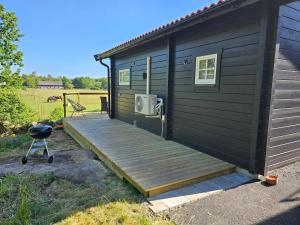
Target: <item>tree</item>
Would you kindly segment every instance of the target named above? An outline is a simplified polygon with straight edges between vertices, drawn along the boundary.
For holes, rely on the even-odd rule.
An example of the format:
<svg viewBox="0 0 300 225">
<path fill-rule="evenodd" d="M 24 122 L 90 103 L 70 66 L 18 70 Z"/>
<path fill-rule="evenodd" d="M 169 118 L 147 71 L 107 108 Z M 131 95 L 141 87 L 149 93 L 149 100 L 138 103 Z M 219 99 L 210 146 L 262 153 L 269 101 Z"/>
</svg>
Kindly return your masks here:
<svg viewBox="0 0 300 225">
<path fill-rule="evenodd" d="M 17 26 L 17 18 L 13 12 L 5 12 L 4 6 L 0 4 L 0 83 L 5 83 L 5 85 L 0 87 L 0 132 L 6 132 L 7 129 L 11 128 L 10 124 L 14 125 L 21 125 L 25 124 L 31 120 L 32 116 L 29 109 L 22 101 L 15 90 L 16 87 L 21 87 L 22 81 L 20 75 L 20 69 L 23 65 L 22 60 L 23 53 L 18 50 L 18 46 L 16 44 L 22 36 Z"/>
<path fill-rule="evenodd" d="M 21 87 L 20 69 L 23 65 L 22 60 L 23 53 L 18 50 L 18 45 L 16 44 L 22 36 L 17 26 L 17 19 L 16 15 L 12 12 L 6 12 L 3 5 L 0 4 L 0 83 L 5 82 L 6 86 Z M 11 69 L 14 68 L 14 71 Z"/>
<path fill-rule="evenodd" d="M 74 87 L 72 83 L 72 80 L 64 76 L 62 78 L 63 85 L 65 90 L 66 89 L 73 89 Z"/>
<path fill-rule="evenodd" d="M 76 77 L 78 78 L 74 78 L 72 82 L 75 88 L 80 89 L 90 89 L 94 87 L 95 85 L 94 80 L 92 78 L 88 77 Z"/>
<path fill-rule="evenodd" d="M 97 79 L 99 80 L 100 83 L 101 81 L 101 88 L 99 89 L 106 90 L 108 87 L 108 83 L 107 78 L 104 77 L 102 78 Z"/>
<path fill-rule="evenodd" d="M 14 127 L 15 126 L 21 126 L 31 122 L 32 118 L 33 118 L 33 114 L 29 108 L 23 102 L 19 96 L 13 88 L 9 88 L 3 87 L 5 88 L 0 88 L 0 135 L 8 131 Z"/>
<path fill-rule="evenodd" d="M 51 121 L 56 121 L 62 119 L 64 114 L 63 114 L 64 112 L 62 107 L 60 106 L 59 106 L 55 108 L 54 109 L 50 114 L 49 119 L 53 120 Z"/>
<path fill-rule="evenodd" d="M 39 76 L 36 71 L 33 71 L 32 73 L 28 75 L 24 74 L 22 76 L 23 82 L 23 86 L 25 86 L 31 88 L 36 88 L 38 84 Z"/>
<path fill-rule="evenodd" d="M 96 79 L 88 77 L 77 77 L 73 79 L 71 79 L 65 76 L 56 77 L 51 75 L 43 76 L 45 75 L 40 75 L 35 71 L 34 71 L 28 75 L 23 73 L 22 78 L 22 83 L 24 87 L 35 88 L 38 86 L 38 82 L 41 81 L 62 81 L 65 90 L 66 89 L 71 89 L 75 88 L 80 89 L 88 89 L 99 90 L 103 90 L 107 89 L 107 78 L 104 78 L 106 77 Z"/>
</svg>

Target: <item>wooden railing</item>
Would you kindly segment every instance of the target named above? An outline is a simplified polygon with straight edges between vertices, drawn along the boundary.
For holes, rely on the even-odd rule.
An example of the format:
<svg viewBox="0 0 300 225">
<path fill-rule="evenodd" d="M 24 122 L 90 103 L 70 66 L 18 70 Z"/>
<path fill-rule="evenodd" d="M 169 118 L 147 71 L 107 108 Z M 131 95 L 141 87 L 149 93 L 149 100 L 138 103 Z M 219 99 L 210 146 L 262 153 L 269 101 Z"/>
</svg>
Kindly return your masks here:
<svg viewBox="0 0 300 225">
<path fill-rule="evenodd" d="M 101 91 L 103 92 L 73 92 L 63 93 L 63 101 L 64 117 L 68 116 L 67 115 L 67 109 L 66 107 L 68 106 L 67 101 L 67 96 L 75 96 L 73 95 L 77 96 L 77 101 L 80 105 L 80 96 L 87 95 L 91 95 L 106 96 L 107 98 L 108 94 L 106 91 Z M 99 100 L 99 107 L 100 105 L 100 98 Z"/>
</svg>

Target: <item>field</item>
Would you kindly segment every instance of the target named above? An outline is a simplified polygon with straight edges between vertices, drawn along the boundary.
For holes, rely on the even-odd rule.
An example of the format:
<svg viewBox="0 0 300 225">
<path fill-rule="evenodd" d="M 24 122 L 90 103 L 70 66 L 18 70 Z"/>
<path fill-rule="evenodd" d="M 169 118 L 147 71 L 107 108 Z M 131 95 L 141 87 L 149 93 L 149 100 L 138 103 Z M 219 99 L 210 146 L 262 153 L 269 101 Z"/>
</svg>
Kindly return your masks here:
<svg viewBox="0 0 300 225">
<path fill-rule="evenodd" d="M 95 93 L 104 92 L 106 91 L 94 90 L 84 90 L 76 89 L 72 90 L 56 89 L 33 89 L 27 88 L 29 89 L 20 90 L 20 96 L 28 106 L 32 109 L 35 114 L 35 119 L 38 120 L 48 119 L 51 112 L 57 107 L 63 108 L 63 103 L 60 99 L 55 102 L 48 103 L 47 100 L 49 96 L 63 96 L 63 93 L 84 92 L 88 92 Z M 79 99 L 80 104 L 86 107 L 88 109 L 84 112 L 100 112 L 100 98 L 99 100 L 100 95 L 87 95 L 83 96 L 71 95 L 66 97 L 78 102 Z M 69 104 L 67 107 L 67 115 L 71 115 L 72 111 L 72 108 Z"/>
</svg>

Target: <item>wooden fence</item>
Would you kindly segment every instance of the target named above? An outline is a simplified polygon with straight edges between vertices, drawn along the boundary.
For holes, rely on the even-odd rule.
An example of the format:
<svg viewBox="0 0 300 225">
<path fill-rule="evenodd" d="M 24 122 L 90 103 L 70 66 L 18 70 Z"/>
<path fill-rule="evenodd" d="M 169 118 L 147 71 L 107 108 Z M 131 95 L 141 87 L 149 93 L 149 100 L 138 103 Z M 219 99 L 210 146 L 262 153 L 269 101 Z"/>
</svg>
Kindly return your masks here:
<svg viewBox="0 0 300 225">
<path fill-rule="evenodd" d="M 64 117 L 67 117 L 67 109 L 66 107 L 68 106 L 67 101 L 67 96 L 77 96 L 77 103 L 81 104 L 80 103 L 80 96 L 99 95 L 97 96 L 101 97 L 99 96 L 106 96 L 107 98 L 108 94 L 107 92 L 70 92 L 66 93 L 63 93 L 63 105 L 64 113 Z M 99 100 L 99 106 L 100 104 L 100 98 Z"/>
</svg>

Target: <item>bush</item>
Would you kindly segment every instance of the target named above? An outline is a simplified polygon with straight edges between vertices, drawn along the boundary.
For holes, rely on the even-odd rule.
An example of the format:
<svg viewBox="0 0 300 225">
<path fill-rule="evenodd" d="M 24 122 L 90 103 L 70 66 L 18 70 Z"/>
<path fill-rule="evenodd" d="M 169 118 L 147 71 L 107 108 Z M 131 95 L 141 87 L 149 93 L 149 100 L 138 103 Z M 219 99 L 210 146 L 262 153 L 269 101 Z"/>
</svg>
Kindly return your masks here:
<svg viewBox="0 0 300 225">
<path fill-rule="evenodd" d="M 25 125 L 31 122 L 32 122 L 32 118 L 33 114 L 29 108 L 24 104 L 15 90 L 11 88 L 0 88 L 0 134 L 2 134 L 8 131 Z"/>
<path fill-rule="evenodd" d="M 52 121 L 62 120 L 60 119 L 62 119 L 64 114 L 63 109 L 62 107 L 56 107 L 50 114 L 50 116 L 49 116 Z"/>
</svg>

